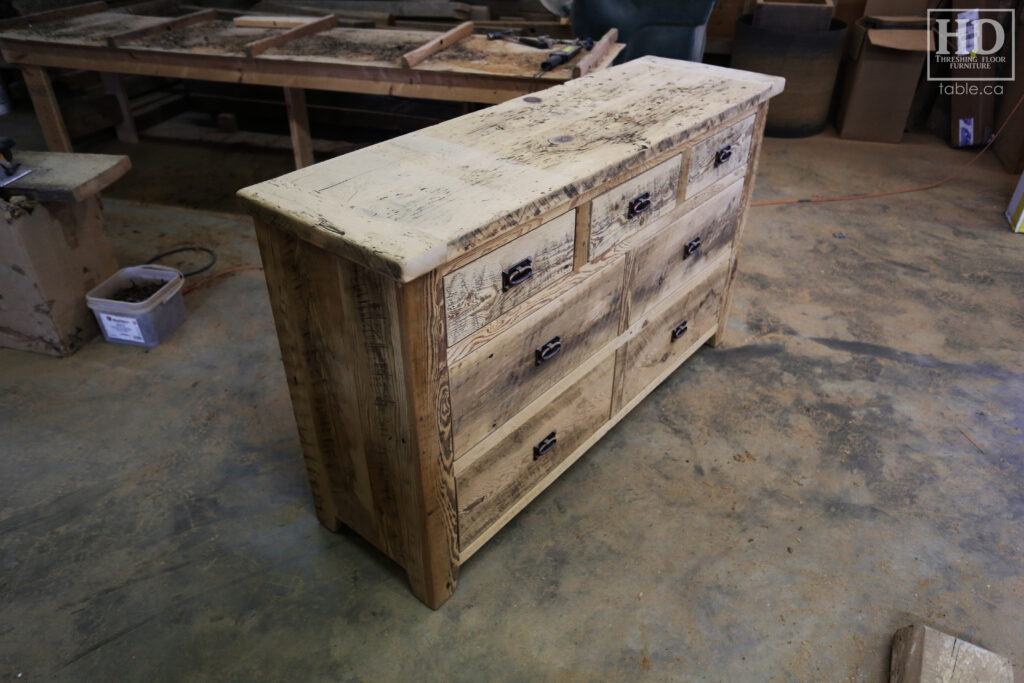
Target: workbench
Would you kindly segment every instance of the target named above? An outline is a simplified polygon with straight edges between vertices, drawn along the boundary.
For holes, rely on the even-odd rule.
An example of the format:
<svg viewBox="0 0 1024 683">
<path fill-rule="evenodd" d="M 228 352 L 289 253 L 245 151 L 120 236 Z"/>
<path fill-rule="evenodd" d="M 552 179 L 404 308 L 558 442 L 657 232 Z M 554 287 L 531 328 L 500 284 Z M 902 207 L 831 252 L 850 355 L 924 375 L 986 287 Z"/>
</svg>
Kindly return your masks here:
<svg viewBox="0 0 1024 683">
<path fill-rule="evenodd" d="M 769 98 L 782 91 L 783 78 L 646 56 L 529 97 L 516 99 L 246 188 L 239 193 L 252 211 L 297 423 L 318 517 L 330 529 L 349 526 L 405 568 L 416 596 L 435 608 L 451 595 L 460 566 L 692 354 L 723 335 Z"/>
<path fill-rule="evenodd" d="M 32 172 L 0 190 L 4 196 L 27 198 L 28 202 L 3 205 L 0 228 L 0 346 L 61 356 L 70 355 L 99 332 L 93 313 L 86 307 L 85 294 L 117 271 L 118 265 L 105 231 L 99 192 L 124 175 L 131 167 L 127 156 L 18 151 L 15 158 Z"/>
<path fill-rule="evenodd" d="M 264 22 L 256 14 L 240 24 L 237 16 L 210 9 L 195 11 L 184 9 L 153 16 L 106 8 L 102 1 L 0 22 L 0 49 L 5 60 L 21 68 L 49 149 L 68 152 L 72 147 L 46 68 L 67 68 L 104 72 L 106 88 L 119 99 L 124 120 L 117 132 L 122 139 L 137 140 L 127 99 L 117 73 L 283 87 L 297 168 L 314 162 L 304 91 L 308 89 L 493 104 L 556 85 L 610 65 L 624 46 L 614 41 L 617 33 L 609 32 L 590 53 L 582 52 L 569 63 L 543 74 L 537 72 L 548 51 L 472 33 L 463 26 L 444 34 L 429 31 L 338 27 L 335 17 L 291 17 L 292 21 Z M 427 48 L 423 60 L 406 67 L 404 57 Z M 436 49 L 438 39 L 451 34 L 452 40 Z"/>
</svg>

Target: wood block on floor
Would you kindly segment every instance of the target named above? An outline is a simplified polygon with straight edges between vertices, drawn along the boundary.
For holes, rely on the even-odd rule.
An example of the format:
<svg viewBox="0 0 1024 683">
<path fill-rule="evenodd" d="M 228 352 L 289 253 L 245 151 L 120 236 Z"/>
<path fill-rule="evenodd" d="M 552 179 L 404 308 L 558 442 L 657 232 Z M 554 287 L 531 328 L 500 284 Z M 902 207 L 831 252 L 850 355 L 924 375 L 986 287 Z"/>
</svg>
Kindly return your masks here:
<svg viewBox="0 0 1024 683">
<path fill-rule="evenodd" d="M 1006 658 L 950 635 L 923 625 L 910 625 L 897 631 L 893 639 L 890 672 L 890 683 L 935 683 L 958 682 L 1013 683 L 1014 677 L 1011 663 Z"/>
</svg>

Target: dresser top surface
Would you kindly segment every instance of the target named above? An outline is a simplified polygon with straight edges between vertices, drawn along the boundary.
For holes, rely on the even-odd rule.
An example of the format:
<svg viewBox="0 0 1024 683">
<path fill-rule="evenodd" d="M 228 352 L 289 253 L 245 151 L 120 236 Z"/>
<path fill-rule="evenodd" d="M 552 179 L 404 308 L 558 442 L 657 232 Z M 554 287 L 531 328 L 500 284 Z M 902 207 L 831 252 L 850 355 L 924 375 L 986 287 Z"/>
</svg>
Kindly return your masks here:
<svg viewBox="0 0 1024 683">
<path fill-rule="evenodd" d="M 783 90 L 783 78 L 689 62 L 647 56 L 585 77 L 310 166 L 239 191 L 240 196 L 261 219 L 400 281 L 409 282 L 532 218 L 567 204 L 577 195 L 609 181 L 730 119 L 751 111 L 754 106 Z"/>
</svg>

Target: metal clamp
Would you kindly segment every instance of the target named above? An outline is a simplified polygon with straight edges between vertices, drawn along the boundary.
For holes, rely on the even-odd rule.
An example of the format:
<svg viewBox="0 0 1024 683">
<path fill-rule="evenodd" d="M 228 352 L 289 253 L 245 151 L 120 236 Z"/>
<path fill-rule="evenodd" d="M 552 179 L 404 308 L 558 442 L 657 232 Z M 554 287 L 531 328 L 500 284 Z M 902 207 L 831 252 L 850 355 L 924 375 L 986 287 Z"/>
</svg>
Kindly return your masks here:
<svg viewBox="0 0 1024 683">
<path fill-rule="evenodd" d="M 688 330 L 688 321 L 683 321 L 674 328 L 671 333 L 671 342 L 674 342 L 678 339 L 685 335 Z"/>
<path fill-rule="evenodd" d="M 551 450 L 555 445 L 557 441 L 557 430 L 554 430 L 542 439 L 533 449 L 533 459 L 536 460 Z"/>
<path fill-rule="evenodd" d="M 646 192 L 631 200 L 628 205 L 627 218 L 631 219 L 650 209 L 652 204 L 651 203 L 650 192 Z"/>
<path fill-rule="evenodd" d="M 520 284 L 531 277 L 533 272 L 532 267 L 532 258 L 529 257 L 511 266 L 502 272 L 502 292 L 506 291 L 515 286 Z"/>
<path fill-rule="evenodd" d="M 562 348 L 561 339 L 560 335 L 553 338 L 535 350 L 535 365 L 538 366 L 547 361 L 552 359 L 558 355 Z"/>
</svg>

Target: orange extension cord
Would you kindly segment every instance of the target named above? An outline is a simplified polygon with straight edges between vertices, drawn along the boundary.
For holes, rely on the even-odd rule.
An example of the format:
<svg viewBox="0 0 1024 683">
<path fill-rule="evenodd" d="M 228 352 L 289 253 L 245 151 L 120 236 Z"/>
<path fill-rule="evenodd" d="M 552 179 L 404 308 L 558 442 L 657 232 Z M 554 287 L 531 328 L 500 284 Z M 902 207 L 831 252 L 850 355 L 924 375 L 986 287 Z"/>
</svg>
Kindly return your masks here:
<svg viewBox="0 0 1024 683">
<path fill-rule="evenodd" d="M 1023 95 L 1013 107 L 1006 119 L 989 141 L 976 155 L 950 175 L 933 183 L 917 187 L 885 191 L 881 192 L 837 197 L 824 197 L 780 200 L 750 203 L 751 207 L 777 206 L 804 203 L 813 203 L 860 200 L 930 190 L 941 186 L 960 176 L 964 171 L 978 160 L 991 146 L 1005 128 L 1024 101 Z"/>
<path fill-rule="evenodd" d="M 950 175 L 933 183 L 917 187 L 885 191 L 881 192 L 837 197 L 824 197 L 781 200 L 751 203 L 750 207 L 779 206 L 806 203 L 816 203 L 860 200 L 929 190 L 942 186 L 958 177 L 987 151 L 1002 132 L 1024 102 L 1023 95 L 1014 106 L 1004 122 L 984 147 L 966 163 Z M 203 279 L 183 290 L 183 294 L 187 294 L 219 278 L 236 272 L 254 270 L 263 270 L 263 266 L 241 266 L 226 270 Z"/>
</svg>

